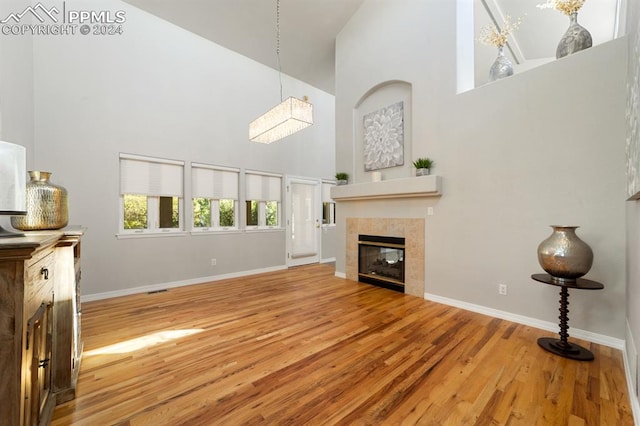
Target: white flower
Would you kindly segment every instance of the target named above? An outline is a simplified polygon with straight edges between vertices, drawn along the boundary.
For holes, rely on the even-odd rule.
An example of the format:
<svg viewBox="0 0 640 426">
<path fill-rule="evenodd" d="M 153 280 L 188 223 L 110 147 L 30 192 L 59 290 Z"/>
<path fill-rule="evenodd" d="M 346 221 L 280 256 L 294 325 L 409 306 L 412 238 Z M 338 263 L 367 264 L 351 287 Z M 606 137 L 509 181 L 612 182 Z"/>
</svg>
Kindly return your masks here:
<svg viewBox="0 0 640 426">
<path fill-rule="evenodd" d="M 553 8 L 560 11 L 566 15 L 571 15 L 577 13 L 581 8 L 586 0 L 546 0 L 546 2 L 535 6 L 540 9 L 544 9 Z"/>
</svg>

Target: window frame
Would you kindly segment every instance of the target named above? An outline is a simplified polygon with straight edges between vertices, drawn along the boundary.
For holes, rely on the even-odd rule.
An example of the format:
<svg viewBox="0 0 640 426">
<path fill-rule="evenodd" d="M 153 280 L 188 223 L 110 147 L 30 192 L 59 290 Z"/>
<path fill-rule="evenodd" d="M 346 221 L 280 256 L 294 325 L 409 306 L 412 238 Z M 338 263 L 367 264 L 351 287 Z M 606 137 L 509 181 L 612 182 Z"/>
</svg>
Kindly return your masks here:
<svg viewBox="0 0 640 426">
<path fill-rule="evenodd" d="M 123 153 L 119 153 L 119 182 L 120 186 L 119 197 L 119 227 L 117 236 L 120 238 L 125 238 L 137 236 L 176 236 L 185 234 L 184 227 L 185 218 L 184 199 L 184 161 L 155 157 Z M 162 195 L 148 194 L 136 192 L 124 192 L 123 173 L 122 160 L 138 161 L 149 163 L 180 167 L 180 171 L 181 181 L 179 185 L 181 189 L 180 194 Z M 124 222 L 125 213 L 124 198 L 125 194 L 138 195 L 142 195 L 147 197 L 147 228 L 139 229 L 124 229 Z M 174 197 L 178 198 L 178 228 L 162 228 L 159 226 L 160 212 L 160 197 Z"/>
<path fill-rule="evenodd" d="M 321 183 L 322 187 L 322 196 L 321 203 L 322 213 L 321 217 L 323 218 L 322 228 L 332 228 L 336 227 L 336 203 L 330 196 L 330 188 L 336 185 L 336 181 L 332 180 L 325 180 L 323 179 Z M 330 212 L 329 223 L 324 223 L 324 203 L 329 203 L 333 206 L 330 206 Z"/>
<path fill-rule="evenodd" d="M 191 203 L 191 232 L 195 234 L 229 232 L 237 232 L 240 228 L 239 224 L 240 198 L 239 190 L 240 186 L 240 169 L 232 167 L 220 166 L 202 163 L 197 163 L 191 162 L 191 180 L 192 184 Z M 193 171 L 194 168 L 206 169 L 207 170 L 223 172 L 230 172 L 236 174 L 237 182 L 235 198 L 220 198 L 198 197 L 194 196 L 193 180 L 195 175 Z M 195 227 L 193 217 L 193 199 L 200 198 L 208 199 L 210 204 L 211 218 L 211 222 L 209 227 Z M 220 211 L 219 206 L 220 200 L 228 200 L 234 200 L 234 226 L 220 226 Z"/>
<path fill-rule="evenodd" d="M 245 197 L 243 205 L 245 209 L 244 220 L 244 226 L 246 231 L 273 230 L 284 230 L 282 218 L 283 175 L 281 174 L 251 170 L 245 170 Z M 266 199 L 266 197 L 262 196 L 258 198 L 250 198 L 248 189 L 249 181 L 248 175 L 260 176 L 266 178 L 275 178 L 279 179 L 278 192 L 279 192 L 277 197 L 271 197 L 279 199 Z M 247 220 L 248 216 L 247 205 L 251 201 L 256 201 L 258 205 L 258 225 L 248 225 Z M 277 213 L 276 215 L 277 225 L 266 225 L 267 215 L 267 203 L 276 202 Z"/>
</svg>

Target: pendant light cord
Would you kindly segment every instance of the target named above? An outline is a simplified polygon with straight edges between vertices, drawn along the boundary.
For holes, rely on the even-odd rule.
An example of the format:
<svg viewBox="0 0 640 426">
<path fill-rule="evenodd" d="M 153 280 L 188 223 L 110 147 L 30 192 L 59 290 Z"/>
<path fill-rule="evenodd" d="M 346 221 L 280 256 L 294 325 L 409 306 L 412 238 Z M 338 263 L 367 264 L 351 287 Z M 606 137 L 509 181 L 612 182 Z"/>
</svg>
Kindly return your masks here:
<svg viewBox="0 0 640 426">
<path fill-rule="evenodd" d="M 281 103 L 283 100 L 282 75 L 281 69 L 280 54 L 280 0 L 276 0 L 276 30 L 277 34 L 276 43 L 276 50 L 278 70 L 279 75 L 280 93 Z"/>
</svg>

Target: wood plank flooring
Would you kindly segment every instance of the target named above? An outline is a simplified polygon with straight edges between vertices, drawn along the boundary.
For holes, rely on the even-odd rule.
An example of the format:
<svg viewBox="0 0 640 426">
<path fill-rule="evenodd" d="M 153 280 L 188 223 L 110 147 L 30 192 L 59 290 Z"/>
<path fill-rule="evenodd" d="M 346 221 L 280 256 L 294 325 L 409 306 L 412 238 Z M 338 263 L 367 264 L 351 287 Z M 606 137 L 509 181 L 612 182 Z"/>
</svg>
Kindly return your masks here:
<svg viewBox="0 0 640 426">
<path fill-rule="evenodd" d="M 539 348 L 535 339 L 553 333 L 477 314 L 379 288 L 333 277 L 333 266 L 315 265 L 272 273 L 168 290 L 160 293 L 129 296 L 84 304 L 82 329 L 85 346 L 76 399 L 55 408 L 53 425 L 226 425 L 256 424 L 327 425 L 337 424 L 446 425 L 633 425 L 620 350 L 575 340 L 595 353 L 594 362 L 579 362 L 558 357 Z"/>
</svg>

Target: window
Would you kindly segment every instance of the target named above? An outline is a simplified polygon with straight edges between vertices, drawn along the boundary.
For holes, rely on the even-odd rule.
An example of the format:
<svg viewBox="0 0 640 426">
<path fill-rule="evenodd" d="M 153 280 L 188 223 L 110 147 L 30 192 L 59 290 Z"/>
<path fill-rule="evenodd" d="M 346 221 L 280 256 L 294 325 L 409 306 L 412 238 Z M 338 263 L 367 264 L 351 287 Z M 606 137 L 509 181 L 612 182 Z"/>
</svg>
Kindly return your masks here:
<svg viewBox="0 0 640 426">
<path fill-rule="evenodd" d="M 323 226 L 335 225 L 335 203 L 330 195 L 330 188 L 336 185 L 331 182 L 326 182 L 322 181 L 322 195 L 323 217 Z"/>
<path fill-rule="evenodd" d="M 258 172 L 247 171 L 245 176 L 246 178 L 246 224 L 247 228 L 277 228 L 281 226 L 280 218 L 282 183 L 282 176 L 280 175 Z"/>
<path fill-rule="evenodd" d="M 121 196 L 120 219 L 120 233 L 170 233 L 182 230 L 183 192 L 183 176 L 184 162 L 126 154 L 120 154 L 120 192 Z"/>
<path fill-rule="evenodd" d="M 239 169 L 212 166 L 204 164 L 192 163 L 193 224 L 192 229 L 196 231 L 227 230 L 238 228 L 238 215 L 237 210 Z"/>
</svg>

